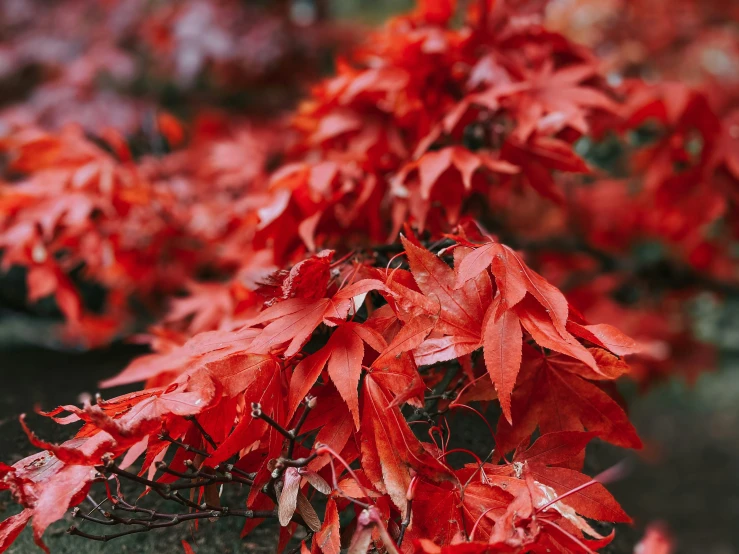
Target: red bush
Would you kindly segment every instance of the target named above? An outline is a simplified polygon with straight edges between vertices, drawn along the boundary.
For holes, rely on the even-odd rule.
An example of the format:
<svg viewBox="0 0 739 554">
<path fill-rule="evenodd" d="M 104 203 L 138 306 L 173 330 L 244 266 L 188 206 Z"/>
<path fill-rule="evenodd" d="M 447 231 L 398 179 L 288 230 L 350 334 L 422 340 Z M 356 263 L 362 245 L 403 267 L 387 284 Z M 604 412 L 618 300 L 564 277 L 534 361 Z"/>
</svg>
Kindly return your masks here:
<svg viewBox="0 0 739 554">
<path fill-rule="evenodd" d="M 44 413 L 60 424 L 82 423 L 74 438 L 60 445 L 47 443 L 26 429 L 32 444 L 45 451 L 1 469 L 1 483 L 25 509 L 0 526 L 0 551 L 5 550 L 30 519 L 38 545 L 46 528 L 98 487 L 107 495 L 103 518 L 74 511 L 82 521 L 69 532 L 97 541 L 206 518 L 243 517 L 245 535 L 266 518 L 280 522 L 280 549 L 303 527 L 302 552 L 363 554 L 371 547 L 393 553 L 587 552 L 603 547 L 614 537 L 591 523 L 631 521 L 603 485 L 620 474 L 617 468 L 592 478 L 582 473 L 586 445 L 595 438 L 629 449 L 641 446 L 613 382 L 628 373 L 644 384 L 681 370 L 693 377 L 713 352 L 692 340 L 684 301 L 705 290 L 721 294 L 735 290 L 732 255 L 739 145 L 729 86 L 717 94 L 675 83 L 606 78 L 594 51 L 546 27 L 540 3 L 472 2 L 464 13 L 451 1 L 425 0 L 411 14 L 394 19 L 336 66 L 336 75 L 317 84 L 290 118 L 250 124 L 204 111 L 187 125 L 166 114 L 139 120 L 128 138 L 106 128 L 43 130 L 44 121 L 12 125 L 3 141 L 10 176 L 0 196 L 3 263 L 27 267 L 29 301 L 53 294 L 72 331 L 94 344 L 108 341 L 132 315 L 127 303 L 134 297 L 156 312 L 164 295 L 171 309 L 149 333 L 152 350 L 102 386 L 146 382 L 143 391 Z M 481 423 L 491 448 L 476 453 L 456 441 L 449 422 L 465 414 Z M 127 498 L 118 485 L 128 480 L 180 505 L 180 513 L 163 513 Z M 144 36 L 164 51 L 177 47 L 167 24 L 179 11 L 152 16 Z M 86 307 L 75 279 L 81 276 L 106 288 L 106 303 L 97 315 Z M 243 487 L 246 505 L 225 505 L 223 485 Z M 138 131 L 148 138 L 151 156 L 136 153 Z M 589 42 L 619 44 L 605 29 Z M 128 527 L 99 535 L 93 523 Z M 634 255 L 647 246 L 658 249 L 657 258 Z M 549 7 L 550 24 L 566 26 Z"/>
</svg>

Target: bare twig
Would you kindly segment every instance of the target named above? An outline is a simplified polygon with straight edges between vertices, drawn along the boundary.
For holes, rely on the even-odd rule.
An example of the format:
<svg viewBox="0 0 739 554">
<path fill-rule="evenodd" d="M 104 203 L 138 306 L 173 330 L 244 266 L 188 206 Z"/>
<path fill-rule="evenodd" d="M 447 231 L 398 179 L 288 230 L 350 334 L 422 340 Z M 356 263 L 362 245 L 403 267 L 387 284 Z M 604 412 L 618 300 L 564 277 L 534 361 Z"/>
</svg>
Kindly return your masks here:
<svg viewBox="0 0 739 554">
<path fill-rule="evenodd" d="M 195 416 L 185 416 L 185 419 L 192 422 L 195 427 L 196 427 L 203 437 L 210 445 L 214 450 L 217 449 L 217 445 L 210 435 L 206 431 L 202 426 L 197 420 Z"/>
</svg>

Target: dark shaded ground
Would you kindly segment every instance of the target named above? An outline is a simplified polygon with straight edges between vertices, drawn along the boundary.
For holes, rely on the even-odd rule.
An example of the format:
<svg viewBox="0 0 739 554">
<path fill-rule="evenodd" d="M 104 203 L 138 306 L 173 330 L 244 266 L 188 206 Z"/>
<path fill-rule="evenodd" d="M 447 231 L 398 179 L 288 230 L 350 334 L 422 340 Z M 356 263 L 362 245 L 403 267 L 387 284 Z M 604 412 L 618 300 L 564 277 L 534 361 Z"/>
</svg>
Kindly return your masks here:
<svg viewBox="0 0 739 554">
<path fill-rule="evenodd" d="M 610 552 L 628 553 L 648 522 L 665 520 L 678 540 L 678 553 L 730 554 L 739 551 L 739 432 L 739 372 L 728 369 L 721 372 L 703 375 L 693 391 L 677 383 L 661 386 L 646 395 L 632 399 L 632 416 L 647 446 L 641 456 L 626 454 L 634 460 L 632 474 L 609 487 L 636 522 L 636 529 L 623 529 Z M 32 452 L 15 416 L 22 411 L 32 412 L 35 403 L 46 409 L 60 404 L 77 403 L 81 392 L 95 394 L 97 381 L 116 373 L 142 349 L 129 346 L 116 346 L 110 350 L 80 354 L 54 352 L 32 348 L 3 351 L 4 362 L 0 371 L 0 460 L 12 462 Z M 194 545 L 198 554 L 246 552 L 258 554 L 273 551 L 277 535 L 276 528 L 265 528 L 245 541 L 238 538 L 241 522 L 234 519 L 217 522 L 218 532 L 200 532 L 195 535 L 185 526 L 128 537 L 108 544 L 94 543 L 64 534 L 69 522 L 61 522 L 46 533 L 52 552 L 67 554 L 107 552 L 126 553 L 180 552 L 179 540 L 184 538 Z M 589 464 L 597 472 L 624 458 L 624 452 L 597 444 L 589 453 Z M 34 414 L 28 419 L 44 438 L 62 440 L 66 435 Z M 9 552 L 16 554 L 39 552 L 27 530 Z M 0 519 L 16 510 L 6 494 L 0 497 Z M 107 398 L 125 390 L 119 389 L 106 393 Z M 471 427 L 464 433 L 473 435 L 478 432 Z"/>
<path fill-rule="evenodd" d="M 637 461 L 634 472 L 626 479 L 609 487 L 640 526 L 657 519 L 665 520 L 678 541 L 678 552 L 714 554 L 731 554 L 739 551 L 739 402 L 739 373 L 735 362 L 722 372 L 703 375 L 694 389 L 690 390 L 678 383 L 666 385 L 633 402 L 631 414 L 646 444 L 642 459 Z"/>
</svg>

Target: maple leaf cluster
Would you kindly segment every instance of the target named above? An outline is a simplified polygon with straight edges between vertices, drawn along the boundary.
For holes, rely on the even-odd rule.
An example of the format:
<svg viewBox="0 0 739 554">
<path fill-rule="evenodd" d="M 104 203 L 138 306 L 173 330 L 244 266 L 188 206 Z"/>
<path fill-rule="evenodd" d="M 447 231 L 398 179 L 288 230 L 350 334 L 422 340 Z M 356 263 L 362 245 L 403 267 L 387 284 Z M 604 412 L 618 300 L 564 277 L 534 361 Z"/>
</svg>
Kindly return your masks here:
<svg viewBox="0 0 739 554">
<path fill-rule="evenodd" d="M 231 138 L 211 134 L 209 143 L 193 142 L 185 158 L 176 153 L 162 160 L 152 158 L 136 162 L 121 135 L 108 128 L 104 145 L 87 138 L 79 127 L 69 126 L 56 133 L 28 127 L 11 134 L 1 144 L 8 157 L 8 173 L 21 176 L 2 184 L 0 192 L 3 266 L 25 266 L 28 298 L 31 303 L 52 294 L 66 321 L 66 336 L 89 346 L 104 344 L 136 327 L 131 299 L 144 303 L 152 313 L 161 312 L 161 300 L 189 287 L 199 290 L 206 286 L 192 281 L 203 272 L 229 272 L 231 254 L 210 248 L 227 234 L 236 242 L 245 214 L 265 183 L 264 165 L 273 148 L 275 133 L 269 129 L 244 128 Z M 106 292 L 102 308 L 92 309 L 85 297 L 87 283 L 101 284 Z M 182 131 L 176 120 L 162 115 L 174 142 Z M 195 166 L 190 159 L 210 159 L 217 165 L 217 172 L 208 163 Z M 245 151 L 251 157 L 252 164 L 233 164 Z M 190 169 L 200 177 L 185 181 Z M 176 307 L 169 316 L 177 317 Z"/>
<path fill-rule="evenodd" d="M 370 548 L 391 553 L 588 552 L 607 546 L 614 536 L 592 522 L 628 523 L 630 519 L 603 485 L 620 475 L 617 468 L 592 478 L 582 473 L 587 445 L 595 438 L 623 448 L 641 448 L 613 382 L 627 374 L 645 383 L 676 371 L 676 353 L 691 373 L 713 353 L 691 340 L 684 301 L 705 290 L 723 294 L 734 288 L 735 267 L 730 252 L 738 173 L 736 116 L 704 91 L 681 84 L 608 79 L 593 51 L 546 27 L 543 2 L 474 2 L 462 10 L 451 0 L 424 0 L 410 14 L 397 17 L 336 64 L 335 75 L 317 83 L 289 117 L 255 123 L 205 108 L 184 123 L 165 111 L 136 113 L 129 127 L 95 122 L 57 128 L 38 112 L 24 120 L 17 105 L 3 121 L 9 126 L 0 143 L 8 168 L 0 193 L 0 238 L 4 267 L 26 267 L 29 302 L 52 294 L 71 332 L 96 345 L 128 332 L 133 298 L 164 314 L 146 336 L 152 351 L 100 386 L 145 383 L 141 391 L 41 413 L 59 424 L 79 426 L 72 440 L 49 444 L 22 425 L 39 453 L 0 468 L 0 483 L 24 509 L 0 524 L 0 552 L 29 524 L 41 549 L 45 529 L 93 494 L 104 497 L 94 512 L 75 510 L 71 534 L 99 541 L 200 520 L 243 518 L 245 535 L 267 519 L 280 525 L 279 551 L 293 541 L 301 552 L 365 554 Z M 226 33 L 244 30 L 230 3 L 187 3 L 149 14 L 141 32 L 163 53 L 156 70 L 188 80 L 209 64 L 228 75 L 249 53 Z M 478 422 L 490 449 L 477 453 L 458 439 L 454 423 Z M 101 284 L 107 293 L 103 308 L 93 312 L 83 299 L 83 280 Z M 638 265 L 631 255 L 646 240 L 665 250 L 658 264 Z M 184 46 L 188 17 L 217 28 Z M 151 497 L 172 501 L 179 511 L 159 512 Z M 145 487 L 139 500 L 130 499 L 129 484 Z M 242 493 L 238 505 L 222 492 L 225 487 Z"/>
<path fill-rule="evenodd" d="M 692 318 L 686 309 L 699 292 L 709 290 L 722 295 L 736 293 L 735 227 L 737 178 L 736 149 L 739 70 L 739 40 L 736 5 L 723 2 L 656 2 L 556 0 L 547 4 L 544 15 L 548 27 L 598 50 L 602 69 L 622 98 L 621 123 L 607 135 L 580 145 L 580 153 L 599 169 L 585 188 L 577 185 L 567 203 L 572 211 L 564 218 L 547 206 L 521 207 L 525 217 L 512 235 L 526 232 L 541 255 L 541 270 L 569 292 L 568 296 L 587 316 L 616 324 L 649 347 L 649 362 L 633 364 L 638 379 L 645 383 L 680 373 L 692 381 L 700 371 L 715 365 L 712 349 L 692 338 Z M 639 262 L 637 251 L 650 250 L 650 262 Z M 533 217 L 547 220 L 546 229 L 530 225 Z M 579 264 L 580 270 L 564 269 Z"/>
<path fill-rule="evenodd" d="M 343 33 L 322 27 L 325 6 L 317 1 L 312 12 L 299 18 L 290 11 L 290 2 L 186 2 L 171 6 L 143 2 L 71 0 L 49 4 L 26 0 L 0 6 L 0 29 L 4 42 L 0 54 L 0 135 L 3 269 L 25 267 L 28 305 L 51 295 L 64 322 L 62 340 L 84 347 L 95 347 L 140 330 L 142 321 L 160 316 L 173 295 L 197 288 L 202 274 L 217 277 L 233 274 L 234 259 L 244 253 L 212 248 L 227 233 L 237 237 L 253 220 L 247 193 L 263 190 L 265 166 L 278 155 L 278 123 L 237 121 L 218 107 L 240 94 L 240 107 L 279 114 L 307 77 L 316 74 L 321 56 Z M 176 113 L 194 114 L 187 129 L 171 112 L 157 107 L 164 102 Z"/>
<path fill-rule="evenodd" d="M 145 390 L 83 406 L 63 406 L 44 414 L 61 424 L 83 423 L 74 438 L 59 446 L 43 441 L 26 428 L 31 442 L 46 451 L 4 468 L 3 484 L 26 509 L 3 524 L 8 543 L 31 519 L 37 544 L 47 526 L 85 498 L 93 484 L 102 481 L 109 490 L 111 508 L 144 513 L 141 506 L 128 504 L 109 478 L 130 478 L 204 516 L 241 515 L 249 531 L 260 519 L 275 518 L 282 524 L 281 545 L 286 543 L 299 523 L 314 533 L 311 550 L 338 553 L 341 546 L 338 512 L 353 512 L 357 519 L 351 547 L 362 553 L 373 541 L 392 552 L 400 542 L 407 551 L 433 551 L 433 544 L 459 544 L 465 549 L 590 551 L 611 541 L 594 530 L 586 519 L 625 523 L 630 520 L 599 481 L 581 474 L 585 446 L 595 437 L 626 447 L 638 448 L 641 444 L 623 409 L 600 385 L 629 371 L 620 356 L 636 351 L 638 345 L 608 325 L 589 325 L 571 309 L 561 293 L 528 267 L 518 254 L 497 242 L 474 243 L 462 236 L 440 256 L 410 238 L 401 238 L 408 267 L 378 268 L 358 260 L 331 265 L 333 252 L 325 251 L 294 266 L 284 279 L 274 303 L 230 328 L 196 334 L 182 346 L 141 358 L 103 386 L 147 380 Z M 458 410 L 478 411 L 468 403 L 499 400 L 502 409 L 497 432 L 490 431 L 491 453 L 457 469 L 448 462 L 450 433 L 447 421 Z M 221 506 L 214 490 L 235 478 L 249 489 L 245 511 Z M 421 441 L 408 424 L 408 405 L 425 418 L 415 422 L 429 427 L 431 440 Z M 318 493 L 329 497 L 323 524 L 310 500 Z M 181 489 L 201 489 L 199 501 L 177 494 Z M 132 463 L 143 454 L 144 460 L 137 473 L 128 472 Z M 194 486 L 176 483 L 176 477 L 194 477 Z M 435 401 L 425 393 L 445 384 Z M 75 526 L 71 533 L 89 535 Z"/>
</svg>

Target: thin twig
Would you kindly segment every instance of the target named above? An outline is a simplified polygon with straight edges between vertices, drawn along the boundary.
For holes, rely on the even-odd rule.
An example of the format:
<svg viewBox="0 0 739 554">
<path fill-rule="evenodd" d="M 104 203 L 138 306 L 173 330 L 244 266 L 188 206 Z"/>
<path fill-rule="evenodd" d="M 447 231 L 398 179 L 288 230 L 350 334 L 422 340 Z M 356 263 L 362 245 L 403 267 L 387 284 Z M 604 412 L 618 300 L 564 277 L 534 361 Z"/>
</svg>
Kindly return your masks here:
<svg viewBox="0 0 739 554">
<path fill-rule="evenodd" d="M 206 431 L 198 421 L 195 416 L 191 415 L 192 416 L 185 416 L 185 419 L 192 422 L 195 427 L 196 427 L 203 437 L 211 446 L 215 450 L 217 449 L 217 445 L 213 439 Z"/>
<path fill-rule="evenodd" d="M 210 454 L 200 449 L 194 447 L 179 440 L 175 439 L 170 436 L 165 432 L 163 432 L 157 437 L 161 440 L 169 442 L 185 450 L 186 451 L 195 453 L 204 457 L 210 457 Z"/>
</svg>

